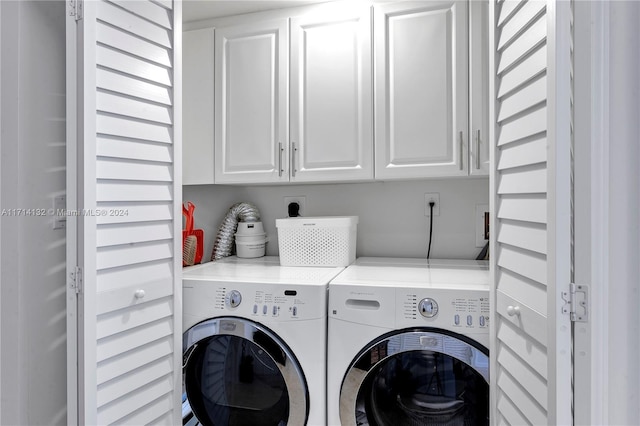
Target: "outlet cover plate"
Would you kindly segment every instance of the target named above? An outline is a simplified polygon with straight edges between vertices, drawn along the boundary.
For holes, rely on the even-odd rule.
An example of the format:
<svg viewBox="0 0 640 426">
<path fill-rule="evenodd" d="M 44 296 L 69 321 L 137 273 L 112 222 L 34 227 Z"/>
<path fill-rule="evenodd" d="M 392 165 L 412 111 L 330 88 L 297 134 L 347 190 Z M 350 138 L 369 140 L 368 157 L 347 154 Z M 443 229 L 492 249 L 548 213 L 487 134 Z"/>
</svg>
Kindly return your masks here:
<svg viewBox="0 0 640 426">
<path fill-rule="evenodd" d="M 440 214 L 440 202 L 439 193 L 425 193 L 425 203 L 424 201 L 425 209 L 425 216 L 430 216 L 431 211 L 430 208 L 430 204 L 429 206 L 430 201 L 435 201 L 435 204 L 433 210 L 433 216 L 439 216 Z"/>
<path fill-rule="evenodd" d="M 284 196 L 284 218 L 289 217 L 288 212 L 288 207 L 290 203 L 295 202 L 299 204 L 299 216 L 306 216 L 306 196 L 301 195 L 299 196 Z"/>
<path fill-rule="evenodd" d="M 475 227 L 476 243 L 476 247 L 480 248 L 484 247 L 488 240 L 489 239 L 485 239 L 485 213 L 489 214 L 489 206 L 485 204 L 480 205 L 476 205 L 475 212 Z"/>
</svg>

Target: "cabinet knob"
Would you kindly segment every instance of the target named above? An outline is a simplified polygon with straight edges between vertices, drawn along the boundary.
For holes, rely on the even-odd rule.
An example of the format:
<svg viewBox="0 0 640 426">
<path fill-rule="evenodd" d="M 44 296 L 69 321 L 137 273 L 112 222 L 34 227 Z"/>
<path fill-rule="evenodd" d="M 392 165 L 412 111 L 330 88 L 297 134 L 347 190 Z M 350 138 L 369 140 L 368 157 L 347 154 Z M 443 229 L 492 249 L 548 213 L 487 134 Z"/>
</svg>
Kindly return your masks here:
<svg viewBox="0 0 640 426">
<path fill-rule="evenodd" d="M 139 289 L 135 291 L 134 295 L 136 299 L 140 299 L 144 297 L 145 295 L 145 291 L 141 289 Z"/>
<path fill-rule="evenodd" d="M 518 306 L 511 306 L 511 305 L 507 307 L 507 314 L 510 316 L 520 316 L 520 307 Z"/>
</svg>

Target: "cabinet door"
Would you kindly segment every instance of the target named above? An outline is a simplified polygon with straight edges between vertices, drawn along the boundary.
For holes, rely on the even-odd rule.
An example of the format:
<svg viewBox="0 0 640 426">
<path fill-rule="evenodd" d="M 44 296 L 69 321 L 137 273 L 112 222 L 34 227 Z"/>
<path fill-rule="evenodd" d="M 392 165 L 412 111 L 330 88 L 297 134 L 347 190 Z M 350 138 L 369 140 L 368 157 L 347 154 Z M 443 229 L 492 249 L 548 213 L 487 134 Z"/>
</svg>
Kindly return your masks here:
<svg viewBox="0 0 640 426">
<path fill-rule="evenodd" d="M 214 119 L 214 85 L 213 81 L 214 73 L 214 28 L 198 29 L 183 33 L 183 132 L 183 184 L 214 184 Z"/>
<path fill-rule="evenodd" d="M 215 102 L 215 183 L 256 183 L 288 181 L 287 154 L 287 133 L 288 125 L 287 112 L 288 22 L 286 18 L 267 22 L 255 22 L 224 28 L 216 29 L 215 54 L 216 85 Z"/>
<path fill-rule="evenodd" d="M 445 2 L 403 2 L 375 7 L 374 18 L 376 59 L 375 68 L 376 123 L 375 130 L 376 179 L 467 175 L 468 113 L 468 51 L 467 2 L 449 1 Z"/>
<path fill-rule="evenodd" d="M 489 46 L 488 37 L 488 1 L 482 0 L 469 2 L 469 9 L 470 16 L 469 21 L 470 69 L 470 85 L 469 110 L 470 114 L 469 163 L 469 175 L 487 176 L 489 172 L 489 140 L 488 136 L 489 108 L 489 94 L 488 87 L 489 81 L 488 50 Z"/>
<path fill-rule="evenodd" d="M 315 13 L 292 19 L 291 68 L 291 181 L 319 181 L 373 179 L 373 131 L 371 43 L 371 9 L 360 7 L 356 10 L 345 12 L 343 4 L 340 9 Z"/>
</svg>

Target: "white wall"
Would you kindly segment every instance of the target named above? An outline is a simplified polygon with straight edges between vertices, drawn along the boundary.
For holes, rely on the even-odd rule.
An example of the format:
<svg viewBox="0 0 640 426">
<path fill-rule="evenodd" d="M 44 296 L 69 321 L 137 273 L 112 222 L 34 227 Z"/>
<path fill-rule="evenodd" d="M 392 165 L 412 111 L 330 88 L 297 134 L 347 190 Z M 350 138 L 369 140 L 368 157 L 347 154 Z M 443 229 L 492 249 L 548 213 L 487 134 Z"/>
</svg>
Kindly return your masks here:
<svg viewBox="0 0 640 426">
<path fill-rule="evenodd" d="M 0 264 L 1 340 L 0 366 L 1 384 L 0 425 L 66 425 L 66 345 L 65 230 L 52 230 L 52 216 L 25 216 L 15 217 L 3 215 L 0 219 L 2 239 Z M 2 72 L 1 76 L 0 209 L 51 208 L 53 197 L 65 191 L 65 10 L 63 1 L 1 1 L 0 32 Z"/>
<path fill-rule="evenodd" d="M 205 260 L 209 259 L 219 225 L 230 206 L 237 202 L 245 201 L 255 204 L 260 210 L 265 228 L 270 240 L 267 246 L 267 255 L 278 255 L 276 218 L 287 217 L 283 197 L 304 195 L 306 199 L 306 216 L 359 215 L 357 250 L 358 256 L 426 257 L 428 241 L 429 221 L 425 215 L 424 194 L 435 192 L 440 193 L 440 216 L 434 216 L 431 258 L 459 258 L 474 259 L 482 249 L 475 246 L 475 205 L 488 203 L 488 179 L 436 179 L 433 180 L 312 185 L 249 186 L 229 186 L 209 185 L 184 187 L 183 198 L 196 204 L 195 217 L 196 226 L 205 230 Z"/>
<path fill-rule="evenodd" d="M 637 27 L 640 20 L 640 4 L 632 1 L 610 3 L 609 86 L 609 133 L 608 178 L 610 187 L 608 205 L 608 241 L 610 245 L 608 256 L 608 321 L 607 345 L 610 349 L 608 355 L 608 424 L 637 424 L 640 417 L 640 367 L 638 363 L 640 348 L 640 265 L 640 171 L 640 148 L 639 144 L 640 122 L 640 34 Z"/>
</svg>

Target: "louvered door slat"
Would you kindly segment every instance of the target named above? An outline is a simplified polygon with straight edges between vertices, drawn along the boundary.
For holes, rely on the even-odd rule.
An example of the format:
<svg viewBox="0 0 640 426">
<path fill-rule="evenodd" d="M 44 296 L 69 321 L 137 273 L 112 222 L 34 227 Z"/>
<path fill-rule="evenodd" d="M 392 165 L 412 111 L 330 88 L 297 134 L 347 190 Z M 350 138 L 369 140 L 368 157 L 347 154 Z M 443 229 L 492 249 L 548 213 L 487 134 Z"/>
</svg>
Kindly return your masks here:
<svg viewBox="0 0 640 426">
<path fill-rule="evenodd" d="M 172 159 L 171 155 L 172 149 L 170 145 L 155 143 L 147 141 L 126 139 L 115 137 L 111 137 L 103 135 L 97 138 L 96 155 L 103 157 L 119 158 L 137 160 L 146 160 L 150 161 L 170 163 Z"/>
<path fill-rule="evenodd" d="M 544 136 L 547 126 L 546 116 L 547 114 L 547 109 L 541 106 L 540 108 L 529 111 L 524 115 L 517 117 L 517 119 L 509 122 L 501 123 L 501 128 L 498 137 L 498 146 L 502 146 L 506 144 L 525 139 L 534 135 L 540 135 Z"/>
<path fill-rule="evenodd" d="M 528 109 L 533 107 L 546 100 L 546 94 L 547 82 L 545 77 L 543 76 L 522 88 L 522 89 L 503 99 L 501 101 L 500 113 L 497 120 L 501 122 L 513 117 L 517 114 L 521 113 Z"/>
<path fill-rule="evenodd" d="M 123 393 L 127 393 L 153 382 L 159 378 L 167 376 L 171 371 L 172 367 L 170 357 L 165 356 L 159 360 L 152 362 L 147 362 L 125 375 L 121 375 L 104 383 L 99 384 L 97 397 L 99 405 L 105 405 L 110 403 L 119 398 Z"/>
<path fill-rule="evenodd" d="M 97 101 L 97 108 L 102 112 L 128 116 L 128 117 L 165 124 L 172 124 L 171 110 L 168 106 L 153 104 L 136 99 L 105 92 L 98 92 Z"/>
<path fill-rule="evenodd" d="M 518 89 L 521 85 L 526 84 L 535 77 L 546 71 L 546 65 L 547 51 L 546 46 L 542 46 L 521 62 L 516 65 L 510 70 L 502 75 L 498 94 L 498 98 L 503 98 L 509 93 Z"/>
<path fill-rule="evenodd" d="M 166 358 L 171 355 L 173 348 L 170 339 L 164 338 L 152 342 L 146 345 L 141 346 L 139 351 L 129 352 L 124 352 L 113 357 L 105 360 L 98 363 L 97 376 L 98 383 L 102 384 L 142 367 L 147 363 Z"/>
<path fill-rule="evenodd" d="M 99 43 L 117 50 L 128 52 L 129 55 L 133 55 L 165 67 L 171 67 L 171 50 L 161 46 L 156 45 L 146 40 L 140 38 L 132 34 L 125 33 L 118 29 L 104 23 L 100 23 L 97 28 L 98 32 L 97 36 Z"/>
<path fill-rule="evenodd" d="M 129 0 L 109 0 L 110 2 L 139 16 L 158 25 L 170 30 L 173 26 L 171 20 L 171 16 L 170 12 L 160 5 L 150 1 L 148 2 L 133 2 Z"/>
<path fill-rule="evenodd" d="M 546 150 L 547 141 L 546 138 L 538 138 L 524 142 L 502 147 L 499 160 L 498 159 L 497 170 L 501 171 L 512 168 L 541 163 L 545 163 L 547 159 Z"/>
<path fill-rule="evenodd" d="M 141 242 L 145 242 L 171 239 L 173 236 L 172 222 L 168 221 L 161 222 L 151 222 L 139 224 L 135 223 L 130 223 L 110 225 L 105 225 L 98 228 L 97 237 L 97 246 L 102 247 L 120 245 Z"/>
<path fill-rule="evenodd" d="M 173 258 L 173 246 L 172 239 L 158 242 L 133 243 L 125 246 L 98 248 L 96 264 L 101 269 L 114 268 L 139 263 L 150 262 L 165 259 Z"/>
<path fill-rule="evenodd" d="M 103 0 L 98 3 L 98 9 L 99 19 L 122 30 L 167 48 L 172 48 L 172 33 L 169 29 L 159 26 L 112 3 Z M 146 7 L 147 2 L 137 1 L 131 1 L 130 3 L 136 3 L 142 7 Z M 130 10 L 133 7 L 129 6 Z"/>
<path fill-rule="evenodd" d="M 532 0 L 527 2 L 521 7 L 517 11 L 509 20 L 505 22 L 500 31 L 500 40 L 498 46 L 499 51 L 512 41 L 521 33 L 527 29 L 527 25 L 530 25 L 534 21 L 536 17 L 543 13 L 546 6 L 545 1 L 536 0 Z"/>
<path fill-rule="evenodd" d="M 101 67 L 119 72 L 155 83 L 167 86 L 171 86 L 171 74 L 169 68 L 157 65 L 140 58 L 117 51 L 102 45 L 98 45 L 96 49 L 96 56 L 97 64 Z"/>
<path fill-rule="evenodd" d="M 120 93 L 158 103 L 168 105 L 172 105 L 171 93 L 170 89 L 166 87 L 153 84 L 127 75 L 121 74 L 115 71 L 106 69 L 97 69 L 96 82 L 97 87 L 114 92 Z"/>
<path fill-rule="evenodd" d="M 101 315 L 98 319 L 97 326 L 97 336 L 99 340 L 145 324 L 154 321 L 171 316 L 173 311 L 170 298 L 164 298 L 136 306 Z"/>
<path fill-rule="evenodd" d="M 535 400 L 540 406 L 546 409 L 547 403 L 547 384 L 546 380 L 529 367 L 524 368 L 520 368 L 522 361 L 519 357 L 506 346 L 502 346 L 497 356 L 497 362 L 507 370 L 513 372 L 513 377 L 517 383 L 526 383 L 526 390 Z"/>
<path fill-rule="evenodd" d="M 171 317 L 164 317 L 158 321 L 143 325 L 123 333 L 119 333 L 100 340 L 97 347 L 97 362 L 99 362 L 143 346 L 158 339 L 164 338 L 171 339 L 173 332 Z"/>
<path fill-rule="evenodd" d="M 96 119 L 97 133 L 104 135 L 118 136 L 127 138 L 140 139 L 155 142 L 172 143 L 171 126 L 160 126 L 156 124 L 127 119 L 121 117 L 100 115 Z"/>
<path fill-rule="evenodd" d="M 546 208 L 547 210 L 547 201 L 545 195 L 536 194 L 518 195 L 511 194 L 503 195 L 500 199 L 497 208 L 497 218 L 502 219 L 519 220 L 528 222 L 539 223 L 547 223 Z"/>
<path fill-rule="evenodd" d="M 522 384 L 517 382 L 504 368 L 499 373 L 496 381 L 501 391 L 511 396 L 513 400 L 518 400 L 517 409 L 523 414 L 527 420 L 527 422 L 522 424 L 545 425 L 546 423 L 547 413 L 545 409 L 535 402 Z"/>
<path fill-rule="evenodd" d="M 172 165 L 169 163 L 158 163 L 144 164 L 143 168 L 140 161 L 123 161 L 112 159 L 99 159 L 96 165 L 97 168 L 96 173 L 99 179 L 111 179 L 141 181 L 151 181 L 172 182 Z"/>
<path fill-rule="evenodd" d="M 530 424 L 524 416 L 518 409 L 514 403 L 506 397 L 504 393 L 501 393 L 497 402 L 497 408 L 500 413 L 500 419 L 498 424 L 503 425 L 526 425 Z"/>
<path fill-rule="evenodd" d="M 546 226 L 529 222 L 521 222 L 505 220 L 501 222 L 497 232 L 497 241 L 503 244 L 519 247 L 542 254 L 546 254 L 547 250 Z"/>
<path fill-rule="evenodd" d="M 130 394 L 135 394 L 135 398 L 125 396 L 109 404 L 100 407 L 98 411 L 98 416 L 107 424 L 120 424 L 124 425 L 128 424 L 128 417 L 133 415 L 147 404 L 151 403 L 167 394 L 173 387 L 170 375 L 166 375 L 151 383 L 139 388 L 130 389 Z"/>
<path fill-rule="evenodd" d="M 543 379 L 547 380 L 547 356 L 545 347 L 536 341 L 532 341 L 526 333 L 516 325 L 504 320 L 499 325 L 497 332 L 497 337 L 500 343 L 508 345 L 509 349 L 518 355 L 519 359 L 526 364 L 527 368 L 531 368 L 539 374 Z"/>
<path fill-rule="evenodd" d="M 525 277 L 533 280 L 542 284 L 546 284 L 547 280 L 546 271 L 546 256 L 517 247 L 505 245 L 500 245 L 500 258 L 497 264 L 502 267 Z"/>
<path fill-rule="evenodd" d="M 179 45 L 181 31 L 181 4 L 140 0 L 98 0 L 84 3 L 83 18 L 76 23 L 72 17 L 68 22 L 77 38 L 70 46 L 81 46 L 81 111 L 83 135 L 77 149 L 80 166 L 78 206 L 84 213 L 71 221 L 77 224 L 80 243 L 77 262 L 83 269 L 83 291 L 78 300 L 78 378 L 70 377 L 70 383 L 79 382 L 77 420 L 79 424 L 179 424 L 181 420 L 181 354 L 181 320 L 180 289 L 182 216 L 181 211 L 181 64 L 179 52 L 172 47 Z"/>
<path fill-rule="evenodd" d="M 132 265 L 122 268 L 106 270 L 99 273 L 96 280 L 96 285 L 97 291 L 106 291 L 164 279 L 173 275 L 172 267 L 172 262 L 161 261 L 158 262 Z"/>
<path fill-rule="evenodd" d="M 497 73 L 500 75 L 526 58 L 528 54 L 534 51 L 540 46 L 546 43 L 547 24 L 546 19 L 542 17 L 532 24 L 528 31 L 521 35 L 500 52 L 500 61 L 497 67 Z"/>
<path fill-rule="evenodd" d="M 145 424 L 157 426 L 175 426 L 172 416 L 172 411 L 174 408 L 174 403 L 168 397 L 161 397 L 142 407 L 134 413 L 126 418 L 122 419 L 122 425 Z"/>
<path fill-rule="evenodd" d="M 507 170 L 503 170 L 498 186 L 498 194 L 511 194 L 546 193 L 546 164 L 536 164 L 536 165 Z"/>
<path fill-rule="evenodd" d="M 173 198 L 170 186 L 163 182 L 134 182 L 114 180 L 102 180 L 97 187 L 97 202 L 132 201 L 171 201 Z"/>
</svg>

